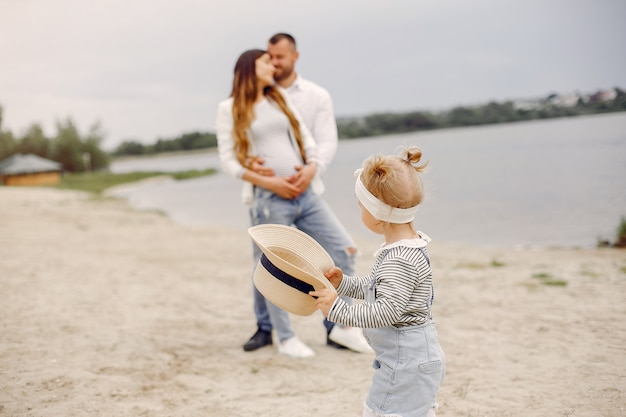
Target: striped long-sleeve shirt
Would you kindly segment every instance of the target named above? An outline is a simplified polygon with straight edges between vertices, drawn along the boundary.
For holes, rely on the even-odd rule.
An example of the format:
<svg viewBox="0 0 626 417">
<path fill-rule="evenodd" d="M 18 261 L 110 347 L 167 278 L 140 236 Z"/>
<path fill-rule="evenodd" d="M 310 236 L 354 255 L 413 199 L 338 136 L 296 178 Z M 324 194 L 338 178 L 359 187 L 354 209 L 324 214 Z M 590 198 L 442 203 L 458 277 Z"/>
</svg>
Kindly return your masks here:
<svg viewBox="0 0 626 417">
<path fill-rule="evenodd" d="M 373 328 L 391 326 L 402 327 L 411 325 L 422 324 L 431 318 L 431 306 L 433 297 L 432 274 L 425 248 L 431 238 L 421 233 L 419 238 L 404 240 L 383 246 L 375 255 L 376 259 L 370 274 L 365 276 L 352 276 L 344 275 L 341 283 L 337 290 L 338 294 L 358 299 L 364 299 L 373 281 L 375 286 L 375 302 L 354 303 L 350 305 L 338 297 L 329 312 L 328 320 L 348 326 L 367 328 Z"/>
</svg>

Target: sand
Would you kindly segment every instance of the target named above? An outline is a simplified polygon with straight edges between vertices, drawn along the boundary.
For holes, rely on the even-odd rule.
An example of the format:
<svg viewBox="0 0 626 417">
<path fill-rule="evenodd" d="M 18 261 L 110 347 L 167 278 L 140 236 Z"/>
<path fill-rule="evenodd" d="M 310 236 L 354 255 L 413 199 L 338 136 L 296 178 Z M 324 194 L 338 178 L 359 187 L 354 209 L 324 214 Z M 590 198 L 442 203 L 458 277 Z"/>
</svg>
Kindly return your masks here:
<svg viewBox="0 0 626 417">
<path fill-rule="evenodd" d="M 0 416 L 275 416 L 360 416 L 372 372 L 372 356 L 326 347 L 321 312 L 308 317 L 292 316 L 297 335 L 317 352 L 314 358 L 296 360 L 278 354 L 274 346 L 247 353 L 240 347 L 255 330 L 251 302 L 251 244 L 245 229 L 195 228 L 176 225 L 159 213 L 133 211 L 123 201 L 94 198 L 84 193 L 40 188 L 0 187 Z M 434 237 L 430 250 L 436 282 L 435 316 L 442 345 L 447 355 L 447 374 L 439 394 L 438 416 L 548 416 L 623 417 L 626 413 L 626 250 L 608 249 L 471 247 L 440 242 Z M 379 240 L 373 234 L 371 240 L 358 240 L 361 251 L 356 265 L 359 273 L 368 273 Z"/>
</svg>

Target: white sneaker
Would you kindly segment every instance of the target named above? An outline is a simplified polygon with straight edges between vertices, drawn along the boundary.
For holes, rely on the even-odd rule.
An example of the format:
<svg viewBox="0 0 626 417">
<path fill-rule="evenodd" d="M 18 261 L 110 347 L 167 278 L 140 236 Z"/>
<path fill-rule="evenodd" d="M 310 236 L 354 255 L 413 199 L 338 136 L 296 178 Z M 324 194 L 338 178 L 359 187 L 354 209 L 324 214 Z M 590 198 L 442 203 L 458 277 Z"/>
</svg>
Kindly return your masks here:
<svg viewBox="0 0 626 417">
<path fill-rule="evenodd" d="M 312 350 L 295 336 L 280 343 L 278 348 L 278 352 L 293 358 L 302 358 L 311 357 L 315 355 L 314 351 Z"/>
<path fill-rule="evenodd" d="M 372 353 L 374 352 L 367 342 L 360 328 L 352 327 L 345 327 L 338 325 L 334 325 L 327 337 L 333 342 L 356 352 L 363 353 Z"/>
</svg>

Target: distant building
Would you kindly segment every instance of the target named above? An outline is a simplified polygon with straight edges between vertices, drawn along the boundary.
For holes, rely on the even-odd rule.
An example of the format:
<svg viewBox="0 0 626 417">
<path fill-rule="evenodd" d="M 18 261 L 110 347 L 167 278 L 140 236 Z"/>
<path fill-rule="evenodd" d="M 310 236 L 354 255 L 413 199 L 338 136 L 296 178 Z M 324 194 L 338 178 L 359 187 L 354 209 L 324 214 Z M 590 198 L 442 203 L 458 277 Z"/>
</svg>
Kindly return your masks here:
<svg viewBox="0 0 626 417">
<path fill-rule="evenodd" d="M 581 96 L 575 93 L 564 95 L 558 95 L 556 94 L 549 97 L 546 101 L 547 104 L 564 107 L 574 107 L 578 104 L 581 99 Z"/>
<path fill-rule="evenodd" d="M 617 92 L 614 88 L 612 89 L 604 90 L 600 90 L 594 94 L 591 95 L 589 99 L 590 103 L 600 103 L 614 100 L 617 96 Z"/>
<path fill-rule="evenodd" d="M 517 110 L 523 110 L 528 111 L 533 110 L 537 110 L 542 109 L 543 105 L 539 100 L 535 99 L 527 99 L 525 100 L 517 100 L 513 102 L 513 108 Z"/>
<path fill-rule="evenodd" d="M 47 185 L 59 183 L 62 170 L 62 164 L 33 154 L 17 154 L 0 161 L 0 183 L 7 185 Z"/>
</svg>

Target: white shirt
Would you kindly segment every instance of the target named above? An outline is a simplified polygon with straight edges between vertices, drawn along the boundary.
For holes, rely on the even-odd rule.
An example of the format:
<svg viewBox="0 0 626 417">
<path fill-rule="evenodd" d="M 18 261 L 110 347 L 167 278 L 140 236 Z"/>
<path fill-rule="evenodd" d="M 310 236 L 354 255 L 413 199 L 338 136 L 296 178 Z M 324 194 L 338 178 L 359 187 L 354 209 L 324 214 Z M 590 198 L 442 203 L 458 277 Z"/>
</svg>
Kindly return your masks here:
<svg viewBox="0 0 626 417">
<path fill-rule="evenodd" d="M 282 177 L 287 177 L 297 173 L 295 167 L 304 165 L 305 163 L 302 159 L 296 143 L 290 134 L 291 128 L 289 120 L 287 116 L 278 106 L 267 99 L 264 99 L 255 104 L 253 109 L 255 116 L 249 128 L 249 134 L 254 143 L 254 147 L 256 155 L 264 159 L 264 166 L 273 169 L 274 175 Z M 313 149 L 309 148 L 307 155 L 309 158 L 313 156 Z"/>
<path fill-rule="evenodd" d="M 240 179 L 246 169 L 239 163 L 234 150 L 234 140 L 232 136 L 233 126 L 234 125 L 232 113 L 233 97 L 230 97 L 219 103 L 216 121 L 216 131 L 219 157 L 223 172 Z M 289 95 L 281 89 L 288 105 L 301 125 L 301 131 L 303 144 L 307 157 L 307 163 L 314 162 L 319 166 L 316 143 L 298 112 Z M 253 196 L 253 185 L 245 180 L 242 192 L 242 201 L 246 204 L 251 204 Z M 324 189 L 318 170 L 311 183 L 312 190 L 319 195 L 323 193 Z M 255 137 L 251 137 L 251 143 L 250 154 L 255 156 Z M 248 133 L 253 134 L 249 129 Z"/>
<path fill-rule="evenodd" d="M 320 175 L 324 173 L 334 157 L 338 146 L 338 135 L 332 99 L 328 91 L 315 83 L 305 79 L 298 74 L 292 85 L 285 89 L 287 92 L 317 144 L 318 150 L 317 158 L 318 172 Z"/>
</svg>

